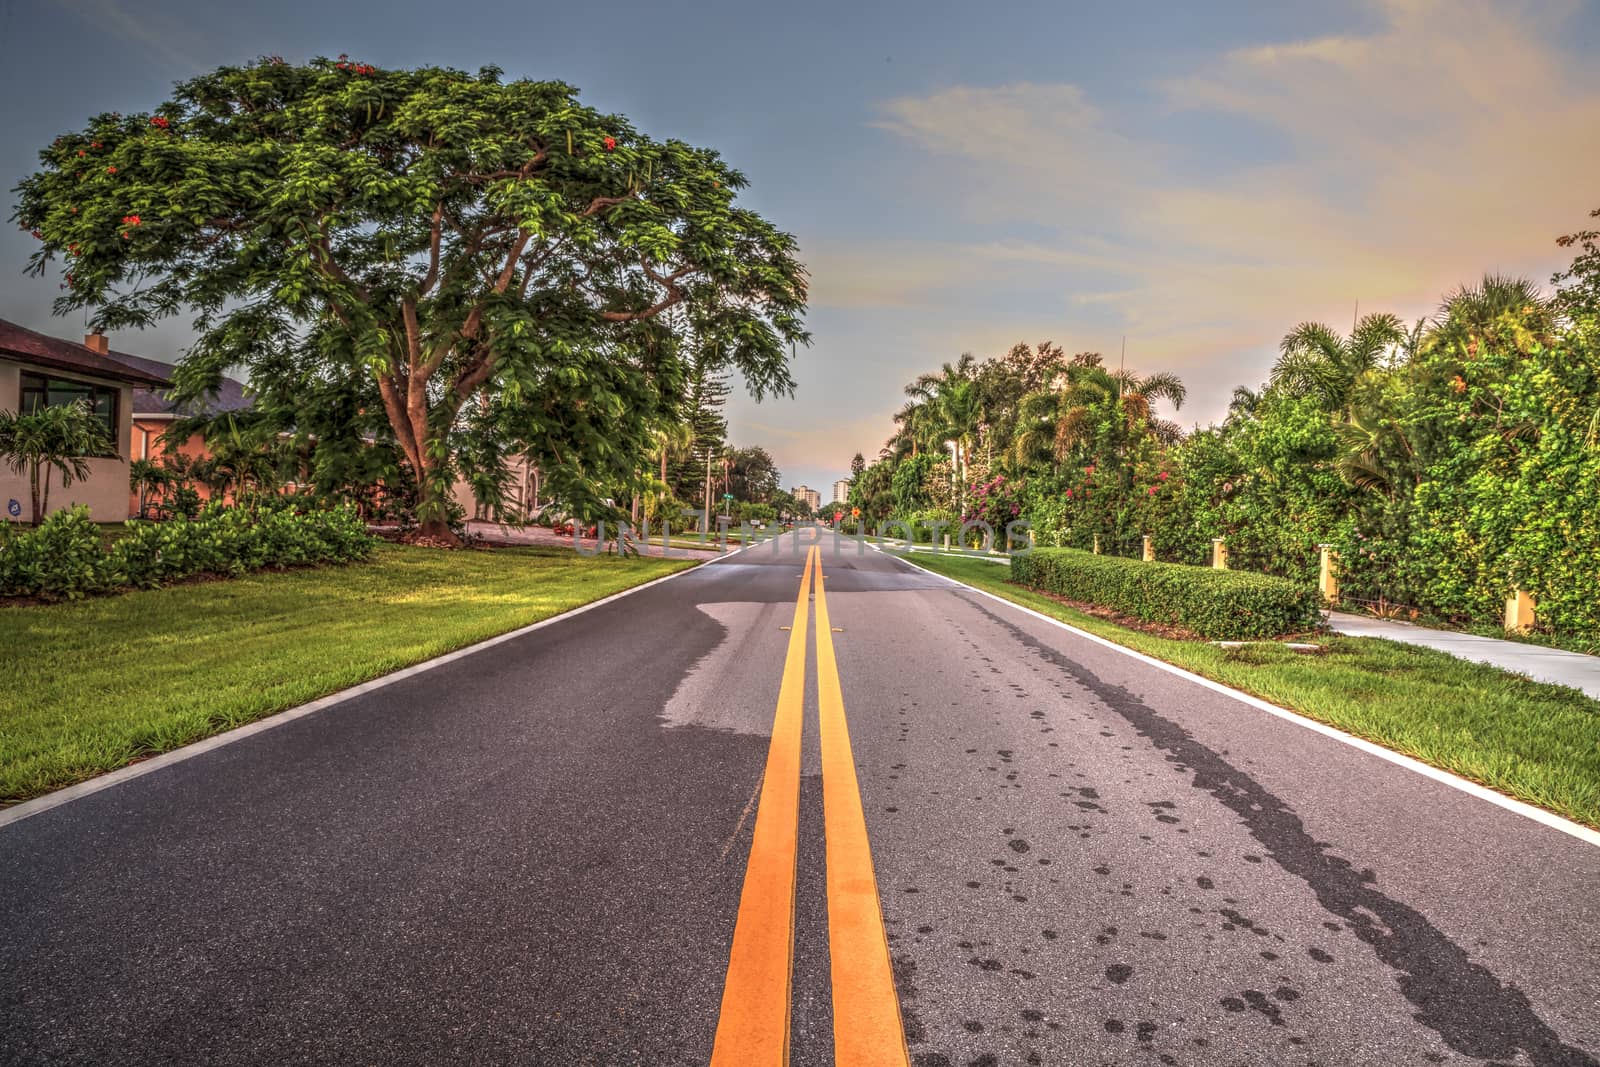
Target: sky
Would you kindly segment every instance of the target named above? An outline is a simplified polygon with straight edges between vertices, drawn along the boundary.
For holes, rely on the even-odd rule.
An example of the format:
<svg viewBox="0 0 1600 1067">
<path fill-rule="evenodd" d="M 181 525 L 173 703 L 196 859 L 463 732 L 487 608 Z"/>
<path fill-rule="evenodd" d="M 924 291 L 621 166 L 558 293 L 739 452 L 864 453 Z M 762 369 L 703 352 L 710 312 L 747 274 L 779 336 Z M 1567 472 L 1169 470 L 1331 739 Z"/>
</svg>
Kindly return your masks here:
<svg viewBox="0 0 1600 1067">
<path fill-rule="evenodd" d="M 1446 291 L 1492 270 L 1545 281 L 1571 258 L 1556 246 L 1600 201 L 1600 0 L 1390 0 L 1236 3 L 939 2 L 786 4 L 613 0 L 605 5 L 377 0 L 233 4 L 220 0 L 0 0 L 0 92 L 8 103 L 0 163 L 7 190 L 35 166 L 37 149 L 99 111 L 150 109 L 175 81 L 219 65 L 275 53 L 294 60 L 344 53 L 379 65 L 501 66 L 508 76 L 566 80 L 592 105 L 625 114 L 644 133 L 715 147 L 752 182 L 741 200 L 798 237 L 811 278 L 810 346 L 797 352 L 795 396 L 756 403 L 737 390 L 728 410 L 732 442 L 768 448 L 786 484 L 829 490 L 858 450 L 871 460 L 889 435 L 908 380 L 966 352 L 993 357 L 1020 340 L 1102 352 L 1140 372 L 1176 371 L 1189 385 L 1189 401 L 1172 416 L 1189 426 L 1220 420 L 1234 386 L 1263 381 L 1282 335 L 1306 319 L 1348 328 L 1356 310 L 1428 315 Z M 23 277 L 30 239 L 0 226 L 0 316 L 68 337 L 84 324 L 50 317 L 58 280 Z M 113 344 L 154 358 L 179 359 L 188 336 L 182 322 Z"/>
</svg>

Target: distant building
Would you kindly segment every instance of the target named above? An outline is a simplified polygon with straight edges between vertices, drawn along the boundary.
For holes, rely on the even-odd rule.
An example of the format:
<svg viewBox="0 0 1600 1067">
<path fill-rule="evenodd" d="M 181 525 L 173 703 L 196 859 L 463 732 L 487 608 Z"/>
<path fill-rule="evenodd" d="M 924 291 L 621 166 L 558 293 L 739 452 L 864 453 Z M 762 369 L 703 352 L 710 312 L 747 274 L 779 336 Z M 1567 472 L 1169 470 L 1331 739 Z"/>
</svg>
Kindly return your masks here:
<svg viewBox="0 0 1600 1067">
<path fill-rule="evenodd" d="M 848 501 L 851 482 L 849 479 L 843 479 L 833 482 L 833 503 L 843 503 Z"/>
<path fill-rule="evenodd" d="M 794 497 L 796 501 L 807 505 L 814 511 L 820 508 L 821 500 L 819 492 L 802 484 L 790 490 L 790 495 Z"/>
</svg>

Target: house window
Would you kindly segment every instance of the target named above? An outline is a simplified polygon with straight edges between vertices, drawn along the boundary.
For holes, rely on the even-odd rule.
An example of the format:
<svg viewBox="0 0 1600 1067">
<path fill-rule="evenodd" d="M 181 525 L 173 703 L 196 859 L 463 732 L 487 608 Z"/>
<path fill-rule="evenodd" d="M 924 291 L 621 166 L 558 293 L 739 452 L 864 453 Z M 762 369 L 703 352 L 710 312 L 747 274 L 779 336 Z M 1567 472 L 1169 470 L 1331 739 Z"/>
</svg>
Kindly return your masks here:
<svg viewBox="0 0 1600 1067">
<path fill-rule="evenodd" d="M 111 444 L 108 454 L 114 455 L 118 438 L 119 389 L 75 380 L 49 377 L 24 372 L 21 376 L 21 412 L 30 413 L 46 407 L 86 402 L 93 415 L 102 423 Z"/>
</svg>

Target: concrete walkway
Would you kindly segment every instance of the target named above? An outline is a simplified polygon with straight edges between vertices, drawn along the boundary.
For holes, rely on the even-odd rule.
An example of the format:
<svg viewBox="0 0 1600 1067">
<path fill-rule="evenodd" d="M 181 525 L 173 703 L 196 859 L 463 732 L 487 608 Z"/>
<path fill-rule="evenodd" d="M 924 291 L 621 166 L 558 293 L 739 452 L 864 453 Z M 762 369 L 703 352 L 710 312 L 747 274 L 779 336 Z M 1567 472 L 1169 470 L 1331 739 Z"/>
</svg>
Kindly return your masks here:
<svg viewBox="0 0 1600 1067">
<path fill-rule="evenodd" d="M 488 543 L 576 548 L 572 535 L 558 535 L 546 527 L 527 526 L 519 528 L 497 523 L 470 520 L 464 525 L 468 535 Z M 723 553 L 713 539 L 707 548 L 687 547 L 687 543 L 675 537 L 672 554 L 683 558 L 706 559 L 716 558 Z M 658 534 L 648 546 L 638 546 L 642 554 L 650 556 L 662 556 L 663 552 Z M 594 539 L 585 537 L 581 542 L 582 548 L 592 553 L 597 549 Z M 729 538 L 729 549 L 740 547 L 737 538 Z"/>
<path fill-rule="evenodd" d="M 1593 698 L 1600 699 L 1600 658 L 1528 643 L 1426 628 L 1410 624 L 1339 612 L 1328 612 L 1329 624 L 1335 632 L 1351 636 L 1376 637 L 1436 649 L 1464 659 L 1481 662 L 1538 680 L 1577 688 Z"/>
</svg>

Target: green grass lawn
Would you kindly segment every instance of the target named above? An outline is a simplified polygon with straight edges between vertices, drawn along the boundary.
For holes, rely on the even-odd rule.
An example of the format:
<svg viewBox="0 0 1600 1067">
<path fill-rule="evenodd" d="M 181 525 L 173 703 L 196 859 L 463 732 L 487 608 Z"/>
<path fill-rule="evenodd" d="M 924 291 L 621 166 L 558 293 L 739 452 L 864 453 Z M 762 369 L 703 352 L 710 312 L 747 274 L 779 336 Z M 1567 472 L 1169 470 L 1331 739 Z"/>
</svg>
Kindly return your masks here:
<svg viewBox="0 0 1600 1067">
<path fill-rule="evenodd" d="M 19 801 L 282 710 L 694 565 L 683 559 L 583 557 L 565 548 L 522 548 L 453 552 L 385 545 L 366 563 L 191 584 L 55 605 L 0 608 L 0 802 Z"/>
<path fill-rule="evenodd" d="M 1305 655 L 1271 643 L 1226 650 L 1203 641 L 1176 640 L 1134 630 L 1088 615 L 1009 581 L 1009 570 L 984 561 L 918 553 L 910 561 L 1108 639 L 1585 824 L 1600 828 L 1600 703 L 1572 689 L 1537 682 L 1433 650 L 1376 639 L 1332 636 L 1317 639 L 1329 648 L 1325 655 Z"/>
</svg>

